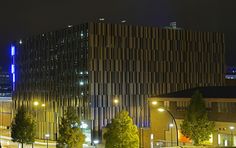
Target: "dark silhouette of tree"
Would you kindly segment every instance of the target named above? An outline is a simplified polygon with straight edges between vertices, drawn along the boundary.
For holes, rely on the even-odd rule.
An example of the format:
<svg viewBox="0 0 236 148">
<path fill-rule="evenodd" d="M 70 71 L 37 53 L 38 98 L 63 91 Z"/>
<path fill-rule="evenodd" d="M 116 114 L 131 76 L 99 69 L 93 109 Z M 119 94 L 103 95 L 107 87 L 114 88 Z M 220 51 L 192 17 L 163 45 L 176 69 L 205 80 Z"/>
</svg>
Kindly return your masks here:
<svg viewBox="0 0 236 148">
<path fill-rule="evenodd" d="M 11 124 L 11 134 L 12 140 L 13 142 L 17 142 L 21 143 L 22 147 L 23 148 L 23 144 L 26 143 L 26 144 L 30 144 L 34 143 L 35 139 L 35 124 L 31 117 L 29 113 L 27 113 L 26 109 L 23 107 L 19 107 L 16 115 L 12 123 Z"/>
</svg>

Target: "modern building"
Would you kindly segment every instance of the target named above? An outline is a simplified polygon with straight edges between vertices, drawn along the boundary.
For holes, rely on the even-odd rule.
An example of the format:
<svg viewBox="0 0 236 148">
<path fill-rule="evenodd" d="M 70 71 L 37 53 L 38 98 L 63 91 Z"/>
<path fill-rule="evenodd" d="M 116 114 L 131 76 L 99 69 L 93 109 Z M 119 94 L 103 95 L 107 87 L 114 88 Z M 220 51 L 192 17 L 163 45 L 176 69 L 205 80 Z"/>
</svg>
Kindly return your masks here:
<svg viewBox="0 0 236 148">
<path fill-rule="evenodd" d="M 96 23 L 87 23 L 74 26 L 69 26 L 61 30 L 53 31 L 37 35 L 20 40 L 12 45 L 14 60 L 15 89 L 14 94 L 14 103 L 16 108 L 22 105 L 26 105 L 34 114 L 38 113 L 37 127 L 39 131 L 38 136 L 43 138 L 45 133 L 50 133 L 52 139 L 56 139 L 58 131 L 58 127 L 57 123 L 64 111 L 69 106 L 75 106 L 81 119 L 91 121 L 92 131 L 99 131 L 111 121 L 117 111 L 124 110 L 128 110 L 135 123 L 139 125 L 140 122 L 149 127 L 148 107 L 145 102 L 148 97 L 155 96 L 186 89 L 203 86 L 219 86 L 224 85 L 224 59 L 225 49 L 224 34 L 216 32 L 202 32 L 179 29 L 168 29 L 149 26 L 145 26 L 122 24 L 114 24 L 98 22 Z M 39 102 L 37 107 L 33 106 L 34 101 Z M 113 99 L 118 99 L 118 103 L 114 104 Z M 140 108 L 144 108 L 143 109 L 140 115 Z M 141 122 L 139 116 L 143 116 Z M 39 107 L 41 103 L 44 107 Z"/>
<path fill-rule="evenodd" d="M 11 77 L 10 73 L 1 71 L 1 68 L 0 70 L 0 130 L 2 134 L 4 133 L 3 131 L 9 127 L 11 122 L 12 114 L 12 109 L 11 105 L 12 101 L 12 84 Z"/>
<path fill-rule="evenodd" d="M 173 119 L 170 114 L 171 112 L 177 123 L 178 130 L 179 136 L 178 134 L 179 145 L 191 145 L 192 142 L 181 134 L 180 125 L 183 120 L 192 96 L 198 90 L 203 96 L 208 114 L 209 120 L 215 122 L 215 128 L 216 132 L 212 133 L 211 138 L 204 143 L 207 145 L 220 146 L 236 146 L 236 115 L 235 117 L 236 109 L 236 86 L 228 86 L 226 87 L 203 87 L 185 90 L 167 94 L 156 97 L 152 97 L 148 98 L 150 107 L 150 128 L 143 129 L 143 136 L 142 145 L 145 147 L 154 147 L 158 145 L 167 146 L 171 146 L 172 141 L 172 146 L 176 146 L 176 128 Z M 157 109 L 161 107 L 169 111 L 170 113 L 166 112 L 161 112 Z M 152 102 L 158 102 L 153 104 Z"/>
<path fill-rule="evenodd" d="M 0 99 L 2 98 L 3 100 L 3 97 L 8 97 L 8 98 L 10 97 L 11 99 L 12 95 L 12 84 L 11 77 L 10 73 L 6 72 L 4 72 L 0 71 Z"/>
</svg>

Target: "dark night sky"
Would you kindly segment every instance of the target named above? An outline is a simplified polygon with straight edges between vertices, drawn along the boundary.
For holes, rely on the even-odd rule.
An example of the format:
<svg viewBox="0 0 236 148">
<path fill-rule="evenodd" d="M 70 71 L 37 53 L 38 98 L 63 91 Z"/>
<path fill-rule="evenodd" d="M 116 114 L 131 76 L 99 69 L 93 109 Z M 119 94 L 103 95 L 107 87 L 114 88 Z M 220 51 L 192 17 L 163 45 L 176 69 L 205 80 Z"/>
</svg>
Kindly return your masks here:
<svg viewBox="0 0 236 148">
<path fill-rule="evenodd" d="M 83 0 L 22 0 L 2 0 L 0 3 L 0 66 L 7 70 L 10 64 L 9 47 L 11 41 L 26 36 L 42 32 L 63 28 L 70 24 L 77 24 L 88 21 L 94 21 L 103 16 L 107 22 L 118 23 L 122 19 L 126 19 L 129 24 L 153 25 L 162 27 L 167 25 L 172 21 L 177 21 L 177 26 L 188 29 L 204 31 L 219 31 L 225 33 L 226 41 L 226 61 L 227 65 L 236 65 L 236 60 L 233 58 L 236 57 L 236 30 L 236 0 Z"/>
</svg>

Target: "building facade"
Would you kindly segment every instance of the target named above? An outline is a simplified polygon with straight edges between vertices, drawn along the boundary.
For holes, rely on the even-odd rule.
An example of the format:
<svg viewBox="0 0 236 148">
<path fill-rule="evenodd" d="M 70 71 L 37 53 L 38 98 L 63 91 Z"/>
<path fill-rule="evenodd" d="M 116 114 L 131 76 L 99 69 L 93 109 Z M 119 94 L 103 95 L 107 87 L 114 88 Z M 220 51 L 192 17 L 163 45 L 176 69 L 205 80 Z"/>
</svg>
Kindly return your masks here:
<svg viewBox="0 0 236 148">
<path fill-rule="evenodd" d="M 177 29 L 164 29 L 156 27 L 140 26 L 135 26 L 124 24 L 94 23 L 84 24 L 73 26 L 60 30 L 46 33 L 27 38 L 15 43 L 15 69 L 16 89 L 14 93 L 14 98 L 15 108 L 23 104 L 27 106 L 34 112 L 45 111 L 46 118 L 39 118 L 38 127 L 41 131 L 52 133 L 54 140 L 58 131 L 57 125 L 58 117 L 62 116 L 65 109 L 69 106 L 76 107 L 81 120 L 88 120 L 92 122 L 91 126 L 94 131 L 98 131 L 108 123 L 115 116 L 115 112 L 123 109 L 128 110 L 135 123 L 142 122 L 145 126 L 149 126 L 148 107 L 145 102 L 148 97 L 200 86 L 213 86 L 224 85 L 224 60 L 225 48 L 224 35 L 220 33 L 201 32 Z M 45 106 L 44 108 L 32 106 L 34 101 L 38 101 Z M 113 103 L 113 99 L 119 99 L 118 105 Z M 43 132 L 41 132 L 39 137 L 43 137 Z M 143 109 L 140 115 L 140 108 L 144 108 Z M 142 121 L 139 120 L 142 115 Z"/>
<path fill-rule="evenodd" d="M 11 75 L 7 72 L 1 72 L 0 70 L 0 98 L 7 97 L 9 98 L 10 97 L 11 99 L 12 95 L 12 86 Z"/>
<path fill-rule="evenodd" d="M 163 107 L 171 113 L 174 117 L 177 122 L 178 132 L 179 133 L 178 137 L 179 145 L 192 145 L 192 141 L 188 139 L 181 134 L 181 130 L 180 125 L 183 120 L 192 96 L 198 90 L 203 96 L 208 114 L 209 120 L 215 122 L 215 132 L 211 136 L 209 140 L 205 142 L 205 145 L 209 145 L 213 146 L 222 147 L 227 146 L 232 147 L 236 146 L 236 134 L 235 136 L 236 128 L 236 115 L 235 117 L 236 109 L 236 99 L 235 86 L 227 87 L 205 87 L 190 89 L 162 95 L 158 97 L 154 97 L 148 98 L 150 107 L 151 124 L 150 128 L 144 129 L 144 138 L 142 144 L 145 147 L 156 147 L 158 144 L 164 146 L 172 146 L 176 146 L 176 130 L 175 125 L 170 127 L 170 124 L 174 124 L 173 119 L 168 112 L 162 112 L 158 111 L 158 108 Z M 155 105 L 152 105 L 151 101 L 155 101 L 159 102 Z"/>
</svg>

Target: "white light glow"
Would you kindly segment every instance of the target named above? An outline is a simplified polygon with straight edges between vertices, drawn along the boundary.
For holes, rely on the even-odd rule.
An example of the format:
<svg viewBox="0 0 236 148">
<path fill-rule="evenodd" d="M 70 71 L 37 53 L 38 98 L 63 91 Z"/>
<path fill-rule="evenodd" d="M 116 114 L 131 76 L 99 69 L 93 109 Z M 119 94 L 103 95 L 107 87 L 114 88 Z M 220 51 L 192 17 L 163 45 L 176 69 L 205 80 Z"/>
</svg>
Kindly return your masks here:
<svg viewBox="0 0 236 148">
<path fill-rule="evenodd" d="M 87 124 L 83 122 L 81 122 L 81 124 L 80 128 L 86 129 L 87 127 L 88 129 L 88 124 Z"/>
<path fill-rule="evenodd" d="M 51 136 L 49 134 L 45 134 L 45 138 L 49 138 Z"/>
<path fill-rule="evenodd" d="M 230 126 L 229 128 L 230 130 L 234 130 L 236 128 L 234 126 Z"/>
<path fill-rule="evenodd" d="M 152 101 L 152 105 L 157 105 L 157 101 Z"/>
<path fill-rule="evenodd" d="M 106 19 L 102 18 L 99 18 L 99 21 L 104 21 Z"/>
<path fill-rule="evenodd" d="M 152 133 L 150 136 L 150 137 L 152 141 L 154 137 Z"/>
<path fill-rule="evenodd" d="M 34 104 L 34 106 L 38 106 L 39 102 L 36 101 L 32 104 Z"/>
<path fill-rule="evenodd" d="M 218 145 L 222 144 L 221 143 L 221 136 L 222 135 L 218 134 Z"/>
<path fill-rule="evenodd" d="M 164 112 L 166 110 L 162 108 L 158 108 L 159 113 L 160 112 Z"/>
<path fill-rule="evenodd" d="M 126 20 L 122 20 L 121 23 L 126 23 Z"/>
<path fill-rule="evenodd" d="M 93 140 L 94 144 L 98 144 L 99 142 L 99 140 L 94 140 L 94 142 Z"/>
<path fill-rule="evenodd" d="M 79 83 L 82 87 L 84 84 L 84 82 L 82 81 Z"/>
<path fill-rule="evenodd" d="M 174 127 L 174 125 L 175 124 L 171 123 L 169 125 L 170 128 Z"/>
</svg>

